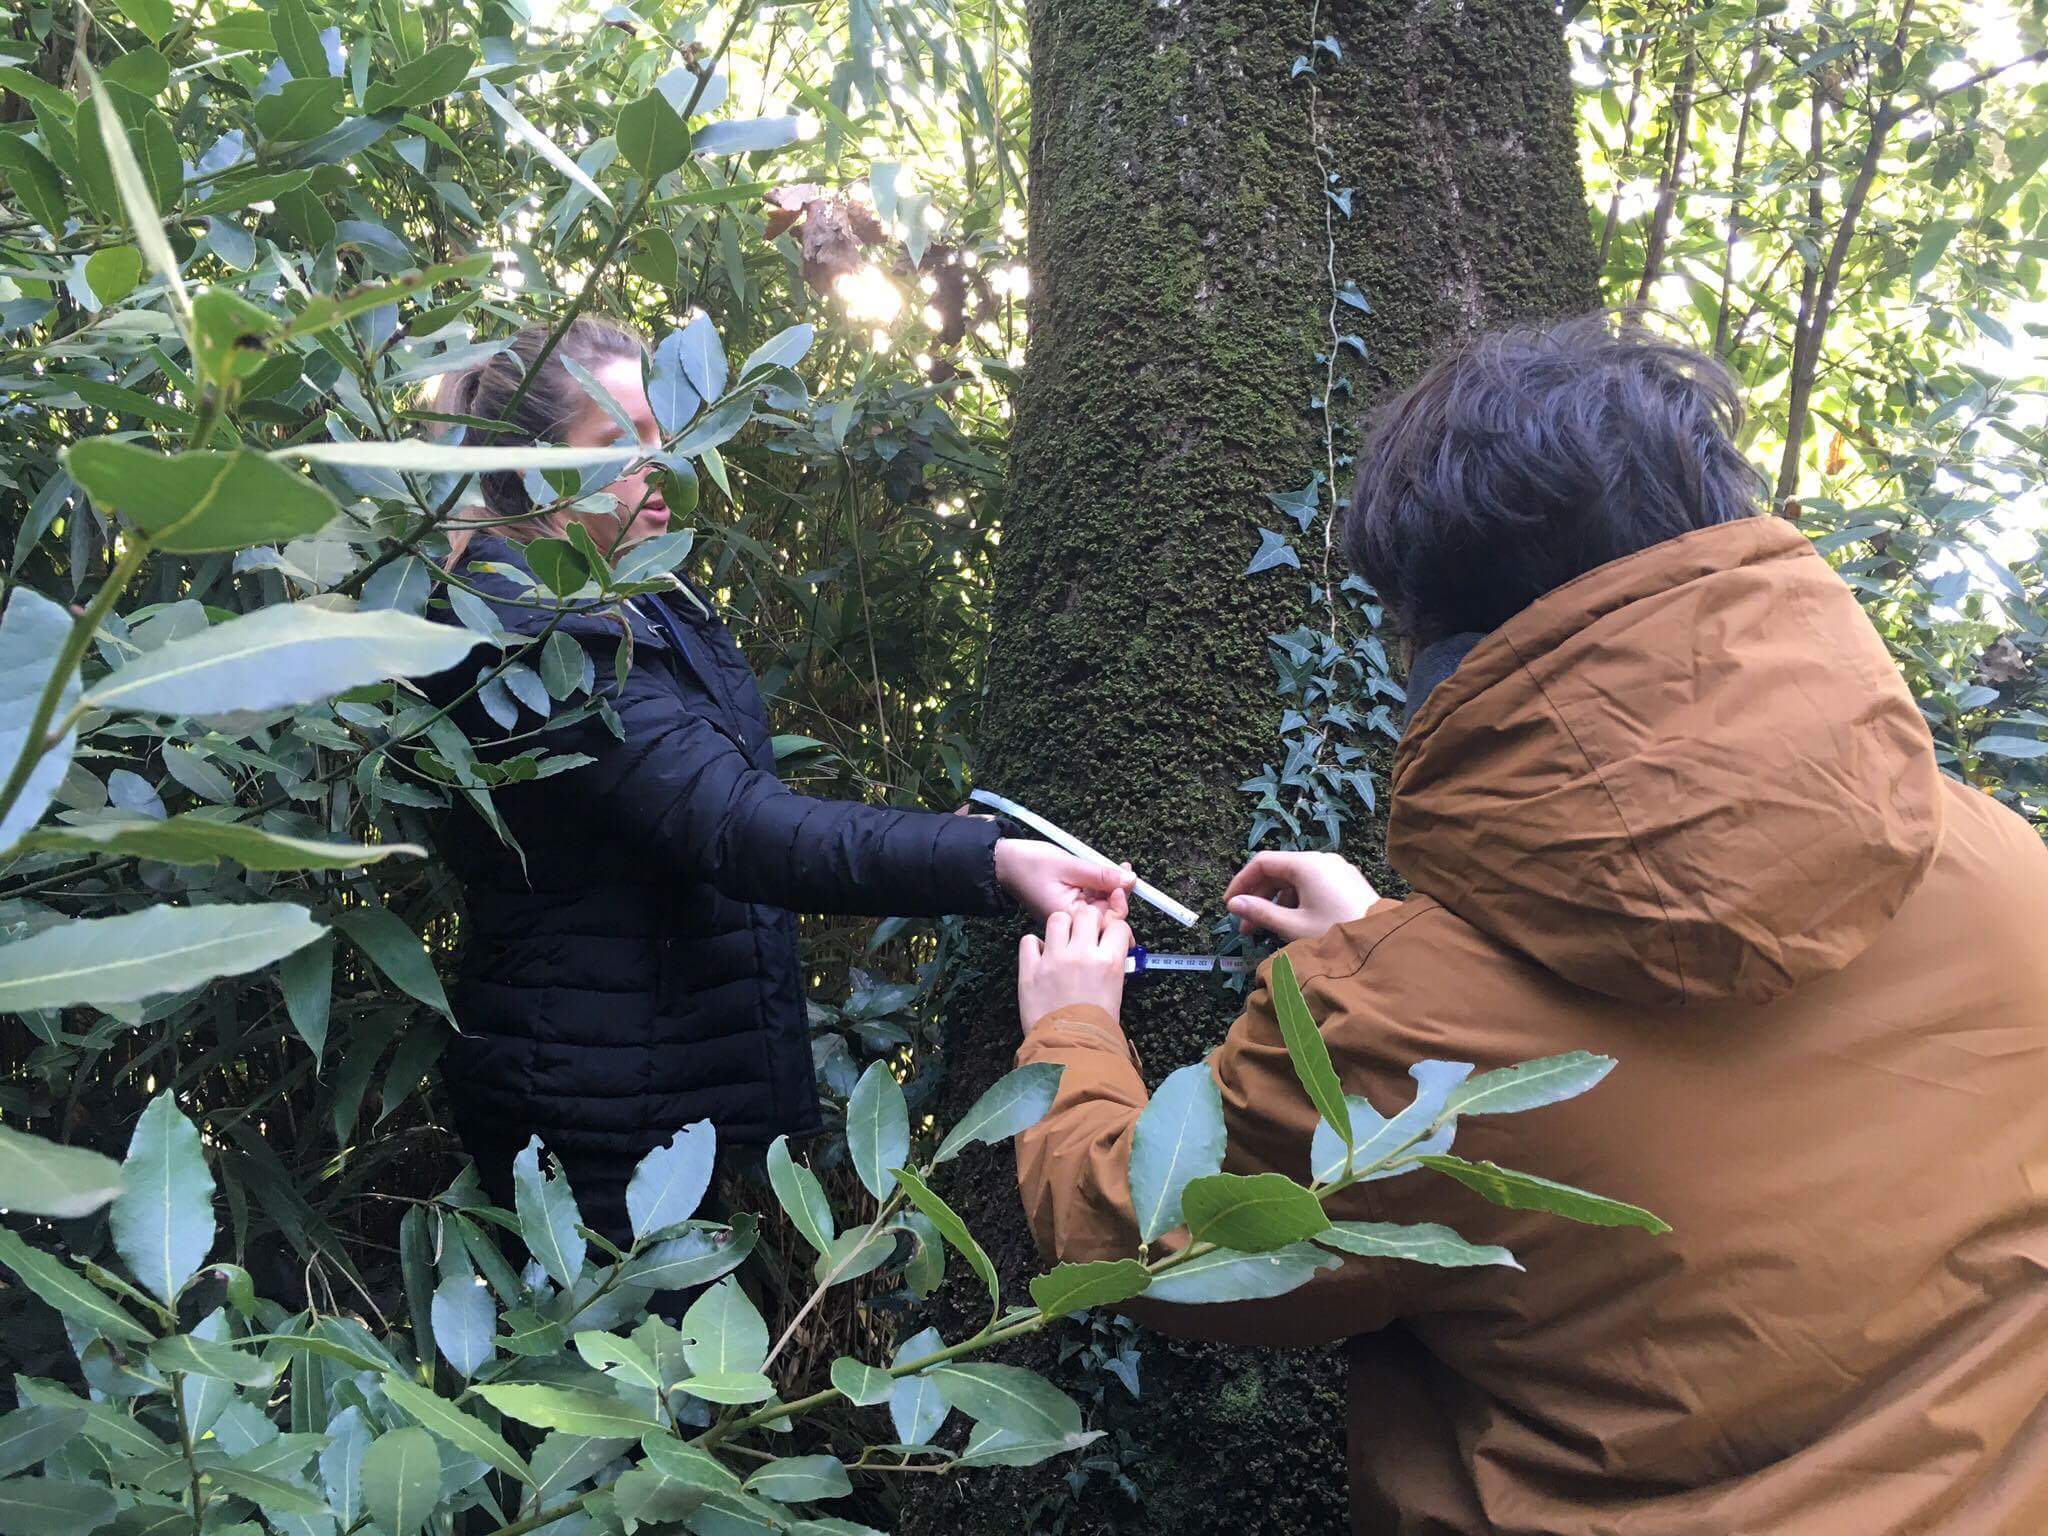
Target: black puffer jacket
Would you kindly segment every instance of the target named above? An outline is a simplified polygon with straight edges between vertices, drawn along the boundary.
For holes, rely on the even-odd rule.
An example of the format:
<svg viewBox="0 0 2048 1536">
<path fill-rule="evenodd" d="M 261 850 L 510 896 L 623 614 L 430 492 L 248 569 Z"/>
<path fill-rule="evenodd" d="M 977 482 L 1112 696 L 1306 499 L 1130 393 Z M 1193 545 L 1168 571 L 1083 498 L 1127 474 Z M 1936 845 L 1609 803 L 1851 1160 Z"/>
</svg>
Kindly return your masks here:
<svg viewBox="0 0 2048 1536">
<path fill-rule="evenodd" d="M 779 783 L 760 692 L 726 628 L 682 597 L 662 606 L 644 597 L 634 601 L 632 668 L 621 684 L 613 673 L 623 636 L 616 618 L 577 617 L 560 626 L 585 649 L 625 731 L 621 741 L 597 718 L 516 745 L 588 754 L 595 762 L 492 795 L 524 863 L 464 800 L 443 816 L 437 844 L 465 887 L 468 927 L 454 1009 L 462 1033 L 444 1059 L 458 1129 L 494 1196 L 509 1203 L 510 1161 L 535 1132 L 564 1163 L 587 1224 L 616 1238 L 625 1235 L 624 1189 L 638 1159 L 689 1122 L 712 1119 L 723 1142 L 762 1142 L 820 1124 L 792 910 L 914 916 L 999 909 L 990 822 L 802 797 Z M 516 597 L 525 585 L 489 567 L 525 565 L 514 545 L 480 535 L 466 553 L 466 579 L 495 596 Z M 499 656 L 481 647 L 466 666 L 429 682 L 428 694 L 445 705 Z M 472 698 L 453 717 L 480 746 L 506 734 Z M 493 603 L 503 627 L 532 636 L 546 625 L 544 612 Z M 539 724 L 522 709 L 517 732 Z"/>
</svg>

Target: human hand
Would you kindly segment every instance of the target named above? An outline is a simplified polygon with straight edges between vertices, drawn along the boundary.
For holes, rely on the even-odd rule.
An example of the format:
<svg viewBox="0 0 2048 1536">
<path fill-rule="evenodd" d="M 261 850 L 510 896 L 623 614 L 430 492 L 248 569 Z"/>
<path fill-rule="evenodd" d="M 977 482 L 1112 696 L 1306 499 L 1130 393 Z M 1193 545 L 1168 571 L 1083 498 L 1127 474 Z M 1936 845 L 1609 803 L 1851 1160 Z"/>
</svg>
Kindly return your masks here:
<svg viewBox="0 0 2048 1536">
<path fill-rule="evenodd" d="M 1056 914 L 1092 910 L 1121 920 L 1128 914 L 1128 890 L 1136 877 L 1126 868 L 1120 869 L 1103 862 L 1075 857 L 1050 843 L 1033 840 L 1003 838 L 995 844 L 995 872 L 998 883 L 1039 921 Z"/>
<path fill-rule="evenodd" d="M 1238 917 L 1241 932 L 1265 928 L 1285 942 L 1320 936 L 1335 924 L 1361 917 L 1379 898 L 1367 880 L 1353 865 L 1334 853 L 1268 851 L 1257 854 L 1236 874 L 1225 893 L 1227 908 Z"/>
<path fill-rule="evenodd" d="M 1090 905 L 1071 913 L 1055 912 L 1047 919 L 1044 938 L 1027 934 L 1020 944 L 1018 986 L 1020 1023 L 1026 1031 L 1057 1008 L 1078 1005 L 1098 1006 L 1114 1018 L 1119 1012 L 1132 933 L 1122 916 L 1107 914 Z"/>
</svg>

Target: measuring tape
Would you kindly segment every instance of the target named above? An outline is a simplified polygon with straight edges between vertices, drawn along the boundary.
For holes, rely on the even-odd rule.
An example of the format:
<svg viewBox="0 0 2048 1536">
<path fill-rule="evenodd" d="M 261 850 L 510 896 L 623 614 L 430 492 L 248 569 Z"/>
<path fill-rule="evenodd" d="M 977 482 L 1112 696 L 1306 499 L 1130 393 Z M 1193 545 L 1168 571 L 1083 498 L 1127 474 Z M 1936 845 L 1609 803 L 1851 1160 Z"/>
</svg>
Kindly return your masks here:
<svg viewBox="0 0 2048 1536">
<path fill-rule="evenodd" d="M 1057 826 L 1013 801 L 985 790 L 974 789 L 967 798 L 985 805 L 1037 832 L 1043 837 L 1078 857 L 1095 860 L 1114 868 L 1116 863 Z M 1132 892 L 1151 906 L 1185 926 L 1195 926 L 1199 915 L 1142 879 L 1137 879 Z M 1175 969 L 1198 969 L 1203 967 L 1189 966 Z M 1204 957 L 1172 957 L 1194 959 Z"/>
<path fill-rule="evenodd" d="M 1155 972 L 1202 973 L 1218 971 L 1235 973 L 1250 970 L 1255 963 L 1244 957 L 1233 956 L 1223 957 L 1178 953 L 1153 953 L 1135 945 L 1126 957 L 1125 974 L 1139 974 Z"/>
</svg>

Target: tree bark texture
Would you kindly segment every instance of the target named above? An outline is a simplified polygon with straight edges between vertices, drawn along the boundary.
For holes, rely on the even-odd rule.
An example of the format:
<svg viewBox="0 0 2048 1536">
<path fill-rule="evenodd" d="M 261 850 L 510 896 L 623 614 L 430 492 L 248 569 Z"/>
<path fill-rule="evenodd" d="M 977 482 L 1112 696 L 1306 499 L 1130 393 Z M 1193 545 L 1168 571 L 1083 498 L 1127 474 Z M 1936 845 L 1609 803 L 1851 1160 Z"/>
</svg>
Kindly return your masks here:
<svg viewBox="0 0 2048 1536">
<path fill-rule="evenodd" d="M 1265 637 L 1302 622 L 1309 582 L 1298 570 L 1241 576 L 1263 527 L 1284 525 L 1262 494 L 1298 486 L 1325 461 L 1317 393 L 1333 283 L 1357 282 L 1373 312 L 1342 311 L 1369 346 L 1332 406 L 1345 455 L 1359 407 L 1415 376 L 1436 348 L 1479 327 L 1591 309 L 1597 297 L 1564 47 L 1557 15 L 1540 0 L 1272 4 L 1270 0 L 1032 0 L 1031 347 L 1017 401 L 1012 486 L 1004 519 L 978 781 L 1051 817 L 1216 921 L 1223 887 L 1242 858 L 1251 802 L 1235 786 L 1275 755 L 1281 709 Z M 1110 1436 L 1093 1448 L 1139 1489 L 1134 1503 L 1105 1469 L 1071 1496 L 1064 1464 L 957 1479 L 916 1479 L 897 1527 L 902 1533 L 1068 1531 L 1325 1533 L 1347 1530 L 1341 1353 L 1263 1353 L 1171 1343 L 1143 1338 L 1140 1402 L 1104 1375 L 1060 1374 Z M 984 924 L 973 946 L 970 1000 L 952 1021 L 942 1118 L 952 1118 L 1011 1063 L 1017 925 Z M 1236 1013 L 1236 996 L 1213 981 L 1149 976 L 1127 992 L 1125 1020 L 1151 1082 L 1216 1045 Z M 963 1155 L 943 1187 L 1001 1267 L 1009 1297 L 1036 1268 L 1007 1147 Z M 987 1316 L 977 1283 L 955 1273 L 932 1318 L 952 1338 Z M 1155 948 L 1208 950 L 1212 938 L 1138 908 L 1139 941 Z M 1354 212 L 1327 216 L 1317 136 Z M 1317 61 L 1315 125 L 1309 81 L 1289 73 L 1300 55 Z M 1018 1358 L 1043 1367 L 1055 1358 L 1055 1339 Z M 1311 49 L 1310 37 L 1335 35 L 1342 59 Z"/>
</svg>

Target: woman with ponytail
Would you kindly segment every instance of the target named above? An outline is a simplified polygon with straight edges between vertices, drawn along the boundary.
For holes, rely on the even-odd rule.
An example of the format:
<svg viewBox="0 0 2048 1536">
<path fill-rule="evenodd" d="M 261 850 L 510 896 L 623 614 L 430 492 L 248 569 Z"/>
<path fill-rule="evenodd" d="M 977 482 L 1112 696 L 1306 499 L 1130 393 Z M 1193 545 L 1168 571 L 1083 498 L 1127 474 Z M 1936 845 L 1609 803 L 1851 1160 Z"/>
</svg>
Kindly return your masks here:
<svg viewBox="0 0 2048 1536">
<path fill-rule="evenodd" d="M 483 506 L 452 539 L 451 571 L 490 601 L 501 628 L 532 638 L 553 625 L 589 653 L 605 709 L 538 738 L 549 750 L 593 759 L 575 770 L 492 791 L 509 843 L 461 796 L 440 817 L 439 847 L 466 890 L 466 941 L 453 1007 L 461 1032 L 444 1060 L 457 1129 L 494 1198 L 510 1205 L 513 1161 L 535 1134 L 565 1166 L 586 1224 L 618 1242 L 630 1237 L 625 1188 L 639 1159 L 690 1123 L 713 1121 L 722 1145 L 758 1143 L 819 1128 L 794 911 L 912 916 L 996 912 L 1012 899 L 1038 917 L 1091 904 L 1122 909 L 1128 875 L 1038 842 L 1002 838 L 989 820 L 806 798 L 779 783 L 761 692 L 709 596 L 692 586 L 566 617 L 532 600 L 524 547 L 579 520 L 607 551 L 664 532 L 670 516 L 652 467 L 640 466 L 606 488 L 613 505 L 599 512 L 537 509 L 516 472 L 481 476 Z M 505 424 L 493 433 L 470 428 L 472 445 L 612 446 L 620 428 L 564 364 L 572 360 L 608 390 L 650 448 L 661 441 L 645 389 L 646 343 L 614 321 L 577 319 L 544 359 L 547 327 L 528 327 L 501 353 L 445 382 L 437 403 L 445 413 Z M 494 739 L 526 735 L 542 723 L 526 708 L 509 729 L 491 719 L 471 689 L 496 656 L 488 652 L 428 685 L 487 759 Z M 631 665 L 621 680 L 614 671 L 629 629 Z"/>
</svg>

